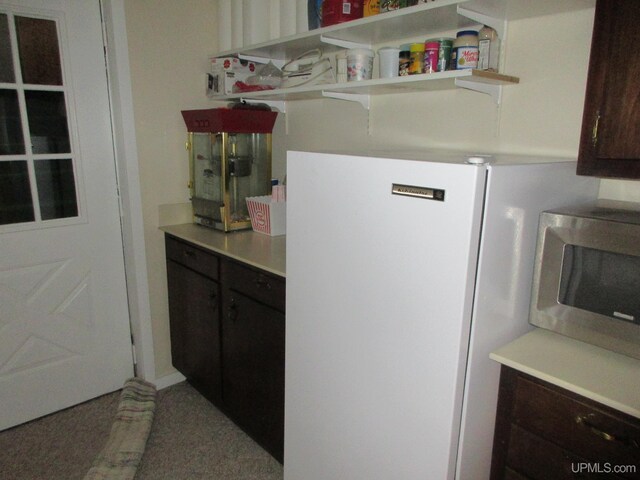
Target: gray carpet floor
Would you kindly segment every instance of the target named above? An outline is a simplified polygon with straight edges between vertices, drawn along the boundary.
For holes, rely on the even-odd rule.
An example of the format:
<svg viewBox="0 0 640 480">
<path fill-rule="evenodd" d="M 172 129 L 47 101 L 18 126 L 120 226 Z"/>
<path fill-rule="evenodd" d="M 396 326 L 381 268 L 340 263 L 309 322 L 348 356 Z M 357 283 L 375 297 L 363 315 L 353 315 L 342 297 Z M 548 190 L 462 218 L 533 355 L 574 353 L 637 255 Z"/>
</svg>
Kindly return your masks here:
<svg viewBox="0 0 640 480">
<path fill-rule="evenodd" d="M 284 476 L 282 466 L 190 386 L 186 382 L 158 391 L 155 417 L 144 455 L 135 480 L 281 480 Z M 91 466 L 94 458 L 106 442 L 118 404 L 120 392 L 115 392 L 77 406 L 0 433 L 0 477 L 4 480 L 65 480 L 82 479 Z"/>
</svg>

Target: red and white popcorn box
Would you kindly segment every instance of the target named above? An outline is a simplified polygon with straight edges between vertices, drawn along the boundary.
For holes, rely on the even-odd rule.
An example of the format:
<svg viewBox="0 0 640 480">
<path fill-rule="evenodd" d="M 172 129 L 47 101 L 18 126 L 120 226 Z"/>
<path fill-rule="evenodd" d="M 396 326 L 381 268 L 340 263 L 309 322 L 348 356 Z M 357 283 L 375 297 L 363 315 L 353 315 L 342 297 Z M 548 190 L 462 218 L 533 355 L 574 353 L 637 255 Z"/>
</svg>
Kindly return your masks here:
<svg viewBox="0 0 640 480">
<path fill-rule="evenodd" d="M 286 202 L 275 202 L 270 195 L 265 196 L 247 197 L 246 201 L 251 221 L 252 227 L 255 232 L 263 233 L 272 236 L 284 235 L 286 232 Z"/>
</svg>

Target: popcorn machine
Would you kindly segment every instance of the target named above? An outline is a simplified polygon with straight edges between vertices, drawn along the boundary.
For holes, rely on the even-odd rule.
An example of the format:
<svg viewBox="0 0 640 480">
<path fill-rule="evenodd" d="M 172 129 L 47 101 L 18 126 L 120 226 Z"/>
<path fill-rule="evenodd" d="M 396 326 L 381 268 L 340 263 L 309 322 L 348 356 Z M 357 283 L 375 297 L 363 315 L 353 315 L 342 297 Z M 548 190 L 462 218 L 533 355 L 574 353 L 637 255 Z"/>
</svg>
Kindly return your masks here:
<svg viewBox="0 0 640 480">
<path fill-rule="evenodd" d="M 250 196 L 269 195 L 271 188 L 271 157 L 272 151 L 271 136 L 277 113 L 267 110 L 236 108 L 217 108 L 201 110 L 187 110 L 182 113 L 188 132 L 187 148 L 189 152 L 190 178 L 189 185 L 195 223 L 214 228 L 228 232 L 252 227 L 245 199 Z"/>
</svg>

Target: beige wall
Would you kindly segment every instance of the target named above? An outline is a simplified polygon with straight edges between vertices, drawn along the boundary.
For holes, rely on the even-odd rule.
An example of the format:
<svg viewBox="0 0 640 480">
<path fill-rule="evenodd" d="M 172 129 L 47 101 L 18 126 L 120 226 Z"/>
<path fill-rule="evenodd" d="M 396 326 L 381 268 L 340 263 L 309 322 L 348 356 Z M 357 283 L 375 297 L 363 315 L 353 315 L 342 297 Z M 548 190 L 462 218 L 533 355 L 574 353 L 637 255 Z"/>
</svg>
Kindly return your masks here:
<svg viewBox="0 0 640 480">
<path fill-rule="evenodd" d="M 506 47 L 505 72 L 520 77 L 522 84 L 504 88 L 502 105 L 497 107 L 488 96 L 460 89 L 451 91 L 418 93 L 373 97 L 369 113 L 356 104 L 332 100 L 289 102 L 287 116 L 280 115 L 274 131 L 274 175 L 284 177 L 286 149 L 332 150 L 401 149 L 452 149 L 482 153 L 512 153 L 575 157 L 577 153 L 593 17 L 593 9 L 581 11 L 510 23 Z M 173 372 L 170 361 L 163 239 L 159 229 L 159 206 L 186 203 L 188 169 L 183 145 L 185 130 L 179 113 L 181 109 L 215 106 L 204 97 L 202 76 L 207 67 L 207 57 L 216 51 L 215 0 L 128 0 L 126 4 L 135 115 L 139 155 L 157 374 L 161 377 Z M 601 197 L 640 201 L 640 182 L 602 181 Z"/>
<path fill-rule="evenodd" d="M 209 104 L 204 94 L 204 73 L 207 69 L 208 57 L 216 48 L 216 0 L 126 0 L 125 5 L 136 132 L 137 138 L 142 199 L 153 336 L 157 378 L 174 372 L 171 365 L 163 236 L 158 229 L 158 205 L 188 202 L 188 164 L 185 149 L 186 133 L 180 110 L 190 108 L 206 108 Z"/>
</svg>

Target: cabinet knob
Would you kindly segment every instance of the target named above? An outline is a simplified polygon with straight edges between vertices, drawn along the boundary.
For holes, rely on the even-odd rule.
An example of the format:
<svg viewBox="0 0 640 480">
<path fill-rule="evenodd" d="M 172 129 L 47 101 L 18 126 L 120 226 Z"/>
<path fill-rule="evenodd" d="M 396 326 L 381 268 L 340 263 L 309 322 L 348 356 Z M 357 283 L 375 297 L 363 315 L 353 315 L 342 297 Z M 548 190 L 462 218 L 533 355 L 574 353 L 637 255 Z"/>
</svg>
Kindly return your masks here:
<svg viewBox="0 0 640 480">
<path fill-rule="evenodd" d="M 235 322 L 238 316 L 237 306 L 234 301 L 233 298 L 228 308 L 227 318 L 228 316 L 229 321 Z"/>
<path fill-rule="evenodd" d="M 271 290 L 272 288 L 271 284 L 266 277 L 262 275 L 258 275 L 258 276 L 255 281 L 256 286 L 259 288 L 263 288 L 267 290 Z"/>
<path fill-rule="evenodd" d="M 212 305 L 214 308 L 217 304 L 217 293 L 214 291 L 213 291 L 209 293 L 209 298 Z"/>
</svg>

